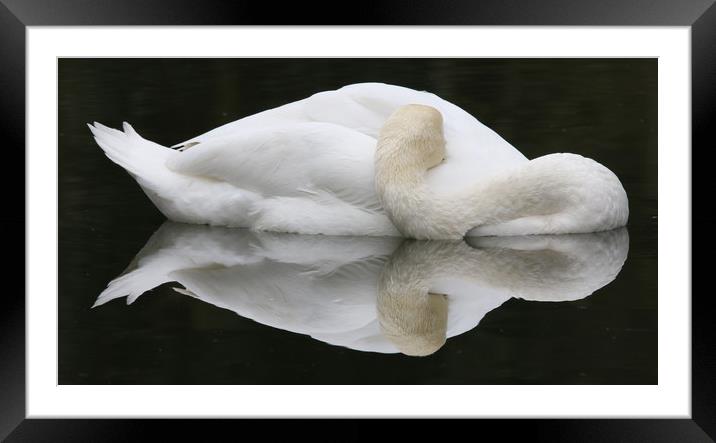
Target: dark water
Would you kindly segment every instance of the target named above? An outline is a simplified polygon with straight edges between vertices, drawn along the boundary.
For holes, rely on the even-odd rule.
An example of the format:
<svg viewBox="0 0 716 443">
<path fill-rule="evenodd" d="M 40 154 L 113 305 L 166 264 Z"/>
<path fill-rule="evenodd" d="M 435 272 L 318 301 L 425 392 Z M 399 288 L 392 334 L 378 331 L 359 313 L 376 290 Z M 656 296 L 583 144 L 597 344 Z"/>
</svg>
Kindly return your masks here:
<svg viewBox="0 0 716 443">
<path fill-rule="evenodd" d="M 513 384 L 657 384 L 657 63 L 649 59 L 506 59 L 484 60 L 456 59 L 292 59 L 172 60 L 64 59 L 59 61 L 59 384 Z M 172 290 L 175 285 L 165 284 L 145 294 L 129 307 L 120 299 L 89 309 L 108 283 L 127 267 L 164 220 L 130 176 L 105 157 L 84 124 L 95 120 L 115 127 L 127 120 L 146 138 L 169 146 L 227 122 L 325 90 L 363 81 L 378 81 L 432 91 L 476 116 L 530 158 L 554 152 L 573 152 L 594 158 L 618 174 L 629 196 L 628 257 L 617 279 L 585 298 L 557 303 L 511 299 L 486 314 L 475 328 L 451 338 L 436 353 L 423 358 L 353 350 L 259 323 Z"/>
</svg>

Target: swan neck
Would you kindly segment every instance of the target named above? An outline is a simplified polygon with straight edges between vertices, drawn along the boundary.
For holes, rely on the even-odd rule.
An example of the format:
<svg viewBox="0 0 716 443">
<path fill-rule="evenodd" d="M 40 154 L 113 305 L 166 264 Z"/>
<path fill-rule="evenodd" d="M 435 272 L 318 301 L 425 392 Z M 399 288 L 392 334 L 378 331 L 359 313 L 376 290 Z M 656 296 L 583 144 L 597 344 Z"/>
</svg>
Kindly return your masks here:
<svg viewBox="0 0 716 443">
<path fill-rule="evenodd" d="M 410 160 L 396 156 L 383 155 L 378 157 L 376 163 L 375 180 L 376 190 L 380 201 L 388 216 L 404 236 L 416 238 L 427 238 L 414 229 L 416 221 L 422 218 L 433 219 L 426 212 L 432 213 L 434 209 L 433 199 L 425 183 L 425 169 L 416 164 L 411 164 Z"/>
</svg>

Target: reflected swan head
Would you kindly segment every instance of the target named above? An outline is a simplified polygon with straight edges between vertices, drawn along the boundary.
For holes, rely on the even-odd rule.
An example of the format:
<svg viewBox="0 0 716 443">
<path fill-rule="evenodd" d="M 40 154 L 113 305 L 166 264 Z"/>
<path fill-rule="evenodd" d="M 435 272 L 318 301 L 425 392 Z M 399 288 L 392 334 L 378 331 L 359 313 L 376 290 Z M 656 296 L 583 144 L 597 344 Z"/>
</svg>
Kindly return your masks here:
<svg viewBox="0 0 716 443">
<path fill-rule="evenodd" d="M 438 165 L 445 159 L 445 141 L 443 131 L 443 121 L 442 114 L 436 109 L 427 105 L 410 104 L 398 108 L 386 121 L 380 132 L 376 154 L 376 164 L 380 165 L 387 160 L 394 166 L 401 166 L 406 169 L 413 168 L 426 170 Z M 392 171 L 398 173 L 402 171 Z"/>
<path fill-rule="evenodd" d="M 448 301 L 446 295 L 433 293 L 421 294 L 413 292 L 393 294 L 378 293 L 378 318 L 383 335 L 395 345 L 401 353 L 411 356 L 426 356 L 434 353 L 444 345 L 446 340 L 448 313 Z"/>
<path fill-rule="evenodd" d="M 449 300 L 446 295 L 431 291 L 431 284 L 437 267 L 442 263 L 454 259 L 455 247 L 463 242 L 427 242 L 406 240 L 389 258 L 380 275 L 377 287 L 377 313 L 382 334 L 403 354 L 413 356 L 426 356 L 434 353 L 444 345 L 447 337 Z"/>
</svg>

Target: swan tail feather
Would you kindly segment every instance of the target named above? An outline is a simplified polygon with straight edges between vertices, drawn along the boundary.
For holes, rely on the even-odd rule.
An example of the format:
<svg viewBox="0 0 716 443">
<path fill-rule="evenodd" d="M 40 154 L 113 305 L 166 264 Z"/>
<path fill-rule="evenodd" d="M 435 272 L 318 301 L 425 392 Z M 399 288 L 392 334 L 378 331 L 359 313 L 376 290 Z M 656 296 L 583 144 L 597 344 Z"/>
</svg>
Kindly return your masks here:
<svg viewBox="0 0 716 443">
<path fill-rule="evenodd" d="M 156 190 L 161 187 L 168 177 L 162 177 L 169 172 L 164 165 L 166 161 L 175 151 L 143 138 L 127 123 L 123 122 L 123 131 L 111 128 L 96 122 L 87 125 L 93 135 L 95 140 L 108 158 L 125 169 L 144 187 Z"/>
</svg>

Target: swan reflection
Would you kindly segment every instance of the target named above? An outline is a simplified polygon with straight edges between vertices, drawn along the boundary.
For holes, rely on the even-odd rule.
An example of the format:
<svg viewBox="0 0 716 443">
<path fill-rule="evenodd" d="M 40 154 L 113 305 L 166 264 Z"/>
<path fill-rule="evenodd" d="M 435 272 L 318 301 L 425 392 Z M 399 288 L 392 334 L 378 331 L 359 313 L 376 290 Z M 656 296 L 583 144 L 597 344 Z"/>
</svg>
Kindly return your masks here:
<svg viewBox="0 0 716 443">
<path fill-rule="evenodd" d="M 475 237 L 457 241 L 420 241 L 391 237 L 336 237 L 262 232 L 166 222 L 149 240 L 122 276 L 113 280 L 97 299 L 95 307 L 125 295 L 129 304 L 145 292 L 167 282 L 177 282 L 176 291 L 270 326 L 310 336 L 326 343 L 363 351 L 428 355 L 439 349 L 447 339 L 473 329 L 487 313 L 512 298 L 549 302 L 577 300 L 585 297 L 612 281 L 620 271 L 628 253 L 628 234 L 625 228 L 600 233 L 550 236 L 500 237 Z"/>
</svg>

